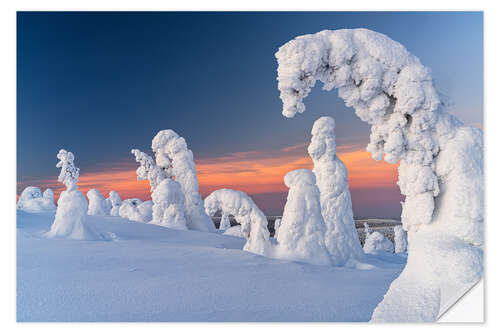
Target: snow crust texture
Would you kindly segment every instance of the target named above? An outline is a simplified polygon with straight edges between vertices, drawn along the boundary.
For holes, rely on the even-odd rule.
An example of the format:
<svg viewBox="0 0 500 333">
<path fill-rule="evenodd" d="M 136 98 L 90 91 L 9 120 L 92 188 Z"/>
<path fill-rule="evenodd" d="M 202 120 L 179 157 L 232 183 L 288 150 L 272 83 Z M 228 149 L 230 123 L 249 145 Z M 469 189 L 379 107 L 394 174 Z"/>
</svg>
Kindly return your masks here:
<svg viewBox="0 0 500 333">
<path fill-rule="evenodd" d="M 56 206 L 54 203 L 54 195 L 53 190 L 49 188 L 44 191 L 42 196 L 41 190 L 38 187 L 28 186 L 23 191 L 20 196 L 16 205 L 16 208 L 27 212 L 37 212 L 52 211 L 56 210 Z"/>
<path fill-rule="evenodd" d="M 89 201 L 88 206 L 88 215 L 100 215 L 104 216 L 106 215 L 110 215 L 111 203 L 104 198 L 100 192 L 96 189 L 92 189 L 87 192 L 87 197 Z"/>
<path fill-rule="evenodd" d="M 398 184 L 405 199 L 401 216 L 403 227 L 408 232 L 409 254 L 407 266 L 399 278 L 394 281 L 384 299 L 374 311 L 372 321 L 429 321 L 437 319 L 441 290 L 445 287 L 444 275 L 449 279 L 447 283 L 462 283 L 479 280 L 482 274 L 483 214 L 484 209 L 483 187 L 483 142 L 481 130 L 467 126 L 447 112 L 433 84 L 430 70 L 421 64 L 418 58 L 408 52 L 404 46 L 379 33 L 365 29 L 326 31 L 300 36 L 284 44 L 275 55 L 278 61 L 278 87 L 283 105 L 283 115 L 288 118 L 305 111 L 304 99 L 318 80 L 323 83 L 323 89 L 328 90 L 335 88 L 348 107 L 352 107 L 359 118 L 371 125 L 370 141 L 367 148 L 375 160 L 383 159 L 390 163 L 400 162 Z M 444 256 L 448 262 L 441 261 Z"/>
<path fill-rule="evenodd" d="M 305 262 L 318 265 L 331 265 L 328 249 L 327 249 L 324 238 L 326 229 L 325 223 L 321 212 L 320 195 L 313 172 L 307 169 L 299 169 L 291 171 L 285 175 L 284 181 L 289 190 L 277 239 L 278 245 L 276 246 L 274 256 L 278 258 Z"/>
<path fill-rule="evenodd" d="M 247 241 L 243 250 L 265 256 L 270 256 L 272 251 L 271 244 L 269 240 L 269 232 L 267 228 L 267 218 L 248 195 L 243 192 L 229 189 L 221 189 L 213 192 L 205 198 L 204 205 L 206 212 L 209 216 L 214 216 L 217 212 L 221 211 L 223 215 L 233 215 L 237 222 L 241 224 L 241 233 Z"/>
<path fill-rule="evenodd" d="M 405 253 L 407 250 L 407 236 L 402 226 L 396 226 L 394 229 L 394 249 L 395 253 Z"/>
<path fill-rule="evenodd" d="M 315 121 L 311 132 L 312 136 L 311 142 L 308 148 L 308 152 L 314 163 L 313 171 L 316 177 L 316 184 L 320 192 L 321 198 L 321 210 L 326 226 L 325 243 L 328 249 L 333 264 L 339 266 L 344 266 L 349 259 L 358 259 L 362 258 L 363 252 L 355 226 L 353 215 L 351 197 L 348 186 L 348 176 L 346 167 L 336 154 L 335 130 L 335 122 L 333 118 L 329 117 L 321 117 Z"/>
</svg>

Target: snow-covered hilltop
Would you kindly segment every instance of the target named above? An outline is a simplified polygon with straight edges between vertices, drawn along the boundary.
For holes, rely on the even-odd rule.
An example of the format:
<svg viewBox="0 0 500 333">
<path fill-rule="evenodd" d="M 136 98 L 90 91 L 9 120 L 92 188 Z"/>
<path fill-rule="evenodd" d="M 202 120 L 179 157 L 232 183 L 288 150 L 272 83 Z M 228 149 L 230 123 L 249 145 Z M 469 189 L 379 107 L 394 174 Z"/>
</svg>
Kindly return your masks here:
<svg viewBox="0 0 500 333">
<path fill-rule="evenodd" d="M 482 274 L 483 218 L 483 151 L 482 132 L 478 129 L 466 126 L 446 111 L 433 84 L 430 71 L 402 45 L 379 33 L 365 29 L 345 29 L 300 36 L 283 45 L 276 54 L 278 62 L 278 87 L 285 117 L 291 117 L 306 110 L 303 101 L 317 81 L 322 82 L 325 90 L 337 89 L 346 106 L 353 107 L 358 117 L 371 125 L 370 143 L 366 147 L 376 161 L 382 159 L 390 163 L 400 162 L 398 184 L 405 198 L 402 215 L 403 226 L 408 233 L 410 251 L 406 268 L 399 278 L 394 281 L 385 297 L 373 314 L 372 321 L 431 321 L 437 318 L 440 306 L 440 292 L 449 284 L 461 285 L 478 281 Z"/>
</svg>

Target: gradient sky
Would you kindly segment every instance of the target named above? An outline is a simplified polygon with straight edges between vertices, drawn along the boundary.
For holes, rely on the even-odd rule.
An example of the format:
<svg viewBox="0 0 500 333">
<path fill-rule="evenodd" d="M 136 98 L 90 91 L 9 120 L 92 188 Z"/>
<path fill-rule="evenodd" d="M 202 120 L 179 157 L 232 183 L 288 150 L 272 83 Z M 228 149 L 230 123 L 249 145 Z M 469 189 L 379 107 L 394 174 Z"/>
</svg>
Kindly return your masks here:
<svg viewBox="0 0 500 333">
<path fill-rule="evenodd" d="M 274 55 L 279 47 L 296 36 L 326 29 L 354 28 L 363 27 L 383 33 L 402 44 L 432 70 L 436 87 L 454 103 L 449 110 L 466 123 L 483 128 L 483 13 L 334 12 L 277 12 L 199 13 L 195 12 L 115 13 L 23 13 L 17 16 L 17 195 L 28 185 L 54 188 L 57 194 L 63 189 L 57 182 L 56 154 L 61 147 L 72 151 L 81 174 L 79 185 L 83 192 L 95 187 L 107 194 L 110 189 L 116 189 L 123 198 L 132 197 L 149 198 L 149 187 L 147 181 L 137 182 L 135 172 L 136 164 L 129 150 L 136 148 L 150 152 L 151 140 L 159 130 L 171 128 L 184 137 L 194 154 L 202 196 L 223 186 L 248 192 L 267 214 L 280 216 L 287 196 L 282 177 L 293 168 L 313 167 L 306 150 L 313 121 L 323 115 L 333 116 L 337 123 L 336 133 L 340 156 L 347 166 L 355 216 L 399 217 L 402 198 L 396 184 L 397 166 L 374 161 L 364 149 L 369 139 L 369 127 L 356 117 L 352 109 L 346 108 L 335 92 L 324 92 L 317 86 L 305 101 L 307 112 L 292 119 L 282 117 L 276 78 L 277 65 Z"/>
</svg>

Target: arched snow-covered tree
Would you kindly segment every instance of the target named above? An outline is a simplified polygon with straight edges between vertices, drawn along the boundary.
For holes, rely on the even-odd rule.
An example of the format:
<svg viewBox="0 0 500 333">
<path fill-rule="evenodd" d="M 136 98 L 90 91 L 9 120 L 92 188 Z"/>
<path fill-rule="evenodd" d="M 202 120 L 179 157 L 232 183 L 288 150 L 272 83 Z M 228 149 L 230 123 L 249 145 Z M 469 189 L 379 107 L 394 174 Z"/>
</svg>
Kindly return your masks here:
<svg viewBox="0 0 500 333">
<path fill-rule="evenodd" d="M 152 148 L 155 153 L 157 164 L 162 166 L 171 164 L 172 169 L 171 171 L 176 181 L 180 183 L 185 196 L 185 203 L 187 212 L 188 228 L 200 231 L 215 232 L 215 226 L 213 222 L 205 212 L 203 205 L 203 201 L 198 190 L 199 185 L 196 174 L 196 167 L 193 158 L 192 151 L 188 149 L 185 140 L 172 130 L 161 130 L 153 139 L 152 144 Z"/>
<path fill-rule="evenodd" d="M 399 226 L 394 227 L 394 241 L 395 253 L 403 253 L 407 251 L 407 237 L 406 233 L 401 225 L 397 225 Z"/>
<path fill-rule="evenodd" d="M 283 116 L 290 117 L 305 111 L 304 99 L 318 80 L 322 82 L 325 90 L 338 89 L 339 95 L 349 107 L 353 107 L 358 117 L 371 125 L 370 142 L 366 148 L 377 161 L 383 158 L 390 163 L 400 162 L 398 184 L 405 198 L 402 215 L 403 228 L 407 230 L 410 250 L 407 264 L 401 276 L 393 282 L 388 292 L 373 313 L 372 321 L 431 321 L 436 319 L 439 313 L 441 289 L 450 284 L 465 285 L 479 280 L 482 274 L 483 214 L 483 148 L 482 131 L 465 125 L 445 110 L 445 106 L 434 87 L 430 71 L 401 45 L 382 34 L 365 29 L 344 29 L 300 36 L 282 46 L 275 55 L 278 61 L 278 87 L 283 105 Z"/>
<path fill-rule="evenodd" d="M 109 197 L 106 199 L 108 203 L 109 204 L 107 205 L 111 207 L 110 211 L 110 215 L 113 216 L 119 216 L 119 209 L 122 203 L 121 199 L 118 193 L 117 192 L 113 190 L 109 192 Z"/>
<path fill-rule="evenodd" d="M 213 192 L 205 198 L 204 204 L 206 212 L 210 216 L 215 215 L 218 211 L 222 211 L 222 214 L 233 215 L 237 222 L 241 224 L 241 232 L 247 241 L 243 250 L 266 256 L 270 256 L 271 246 L 269 239 L 269 232 L 267 228 L 267 219 L 260 209 L 256 205 L 250 197 L 243 192 L 227 189 L 221 189 Z"/>
<path fill-rule="evenodd" d="M 111 207 L 108 204 L 105 199 L 97 189 L 92 189 L 87 192 L 87 197 L 89 201 L 88 208 L 88 215 L 98 215 L 102 216 L 109 215 Z"/>
<path fill-rule="evenodd" d="M 79 175 L 79 169 L 74 166 L 74 156 L 71 152 L 61 149 L 57 155 L 60 160 L 56 166 L 62 168 L 57 181 L 64 183 L 67 189 L 62 192 L 58 200 L 58 204 L 55 219 L 51 227 L 50 231 L 46 233 L 46 236 L 52 238 L 60 237 L 81 240 L 93 240 L 102 238 L 96 234 L 87 226 L 86 222 L 88 206 L 87 201 L 82 193 L 78 190 L 76 185 Z"/>
<path fill-rule="evenodd" d="M 312 136 L 311 142 L 308 148 L 308 152 L 314 163 L 313 171 L 316 177 L 316 183 L 321 195 L 321 207 L 322 213 L 326 226 L 325 243 L 329 251 L 332 263 L 337 266 L 342 266 L 346 264 L 349 259 L 358 259 L 362 257 L 363 252 L 355 226 L 353 215 L 351 197 L 348 186 L 348 176 L 346 167 L 336 154 L 335 130 L 335 122 L 333 118 L 329 117 L 321 117 L 315 121 L 311 132 Z"/>
<path fill-rule="evenodd" d="M 153 203 L 153 219 L 151 223 L 166 227 L 183 230 L 187 230 L 187 221 L 184 195 L 181 187 L 179 183 L 171 179 L 164 179 L 154 191 L 152 195 Z"/>
<path fill-rule="evenodd" d="M 320 194 L 318 189 L 315 184 L 315 176 L 310 170 L 304 169 L 287 172 L 284 179 L 285 183 L 289 190 L 277 239 L 278 245 L 275 249 L 275 257 L 284 259 L 304 262 L 319 265 L 330 265 L 331 263 L 328 251 L 324 241 L 324 237 L 326 228 L 321 212 L 320 199 Z"/>
</svg>

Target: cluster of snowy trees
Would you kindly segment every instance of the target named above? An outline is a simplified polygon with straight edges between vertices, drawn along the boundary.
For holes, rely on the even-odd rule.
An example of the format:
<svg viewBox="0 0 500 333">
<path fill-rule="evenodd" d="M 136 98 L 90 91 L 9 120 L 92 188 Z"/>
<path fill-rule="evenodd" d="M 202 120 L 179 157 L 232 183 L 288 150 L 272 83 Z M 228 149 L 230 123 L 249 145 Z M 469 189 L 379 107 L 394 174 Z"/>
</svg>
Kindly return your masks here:
<svg viewBox="0 0 500 333">
<path fill-rule="evenodd" d="M 29 212 L 36 212 L 53 211 L 57 209 L 54 203 L 54 193 L 52 189 L 48 188 L 42 193 L 39 187 L 29 186 L 24 189 L 19 198 L 16 205 L 16 209 L 23 210 Z"/>
<path fill-rule="evenodd" d="M 407 264 L 403 272 L 391 285 L 383 300 L 374 311 L 371 321 L 434 321 L 439 314 L 441 290 L 451 284 L 468 284 L 479 280 L 482 274 L 483 218 L 483 146 L 482 131 L 464 124 L 446 111 L 445 106 L 434 86 L 430 70 L 421 64 L 418 58 L 407 51 L 404 46 L 379 33 L 364 29 L 345 29 L 333 31 L 326 30 L 313 34 L 299 36 L 280 47 L 276 55 L 278 63 L 278 87 L 285 117 L 292 117 L 305 111 L 304 100 L 318 80 L 323 83 L 323 90 L 338 89 L 338 93 L 348 107 L 352 107 L 359 118 L 371 125 L 370 142 L 367 149 L 375 160 L 383 159 L 390 163 L 400 162 L 398 184 L 405 199 L 401 218 L 403 227 L 408 233 L 409 252 Z"/>
</svg>

